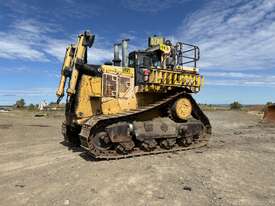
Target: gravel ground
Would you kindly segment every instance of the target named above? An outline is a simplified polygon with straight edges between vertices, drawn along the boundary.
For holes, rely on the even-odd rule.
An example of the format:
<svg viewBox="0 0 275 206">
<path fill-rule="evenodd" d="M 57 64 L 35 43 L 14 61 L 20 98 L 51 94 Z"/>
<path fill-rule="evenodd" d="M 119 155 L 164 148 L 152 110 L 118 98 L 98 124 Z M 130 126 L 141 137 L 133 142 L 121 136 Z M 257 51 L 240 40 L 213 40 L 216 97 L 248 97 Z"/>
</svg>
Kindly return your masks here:
<svg viewBox="0 0 275 206">
<path fill-rule="evenodd" d="M 208 112 L 213 128 L 214 133 L 208 147 L 197 150 L 176 153 L 109 161 L 92 161 L 85 152 L 79 149 L 72 151 L 63 145 L 60 130 L 62 115 L 51 115 L 47 117 L 34 117 L 33 113 L 27 112 L 12 111 L 7 113 L 0 113 L 0 206 L 37 205 L 153 205 L 241 205 L 257 206 L 275 205 L 275 126 L 260 123 L 260 117 L 244 112 L 222 111 Z"/>
</svg>

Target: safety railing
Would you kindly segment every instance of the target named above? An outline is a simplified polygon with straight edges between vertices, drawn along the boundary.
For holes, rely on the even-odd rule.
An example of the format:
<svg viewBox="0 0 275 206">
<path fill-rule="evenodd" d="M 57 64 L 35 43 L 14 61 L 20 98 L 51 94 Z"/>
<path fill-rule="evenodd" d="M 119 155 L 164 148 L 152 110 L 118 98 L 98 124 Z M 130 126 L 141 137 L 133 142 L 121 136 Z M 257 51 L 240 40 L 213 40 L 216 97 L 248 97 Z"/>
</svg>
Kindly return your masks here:
<svg viewBox="0 0 275 206">
<path fill-rule="evenodd" d="M 177 65 L 184 66 L 182 65 L 197 67 L 197 62 L 200 58 L 200 52 L 199 47 L 194 45 L 181 42 L 178 42 L 176 48 L 178 61 L 177 59 Z"/>
</svg>

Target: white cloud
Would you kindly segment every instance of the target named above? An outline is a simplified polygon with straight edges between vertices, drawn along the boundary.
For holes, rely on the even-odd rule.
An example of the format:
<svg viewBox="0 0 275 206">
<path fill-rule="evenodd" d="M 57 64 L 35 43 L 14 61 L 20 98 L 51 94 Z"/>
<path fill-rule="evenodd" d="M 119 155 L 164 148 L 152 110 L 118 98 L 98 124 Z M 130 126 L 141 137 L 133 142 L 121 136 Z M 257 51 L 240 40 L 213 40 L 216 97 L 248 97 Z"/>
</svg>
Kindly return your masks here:
<svg viewBox="0 0 275 206">
<path fill-rule="evenodd" d="M 275 84 L 274 80 L 272 81 L 261 80 L 257 81 L 245 80 L 240 79 L 236 80 L 228 79 L 208 79 L 205 81 L 205 85 L 209 85 L 224 86 L 250 86 L 248 87 L 255 86 L 259 86 L 267 88 L 271 88 L 269 87 L 275 88 Z"/>
<path fill-rule="evenodd" d="M 43 50 L 48 54 L 49 54 L 59 60 L 60 62 L 63 61 L 65 54 L 66 48 L 70 43 L 70 41 L 68 40 L 52 39 L 48 39 L 47 43 L 44 48 Z M 72 41 L 71 43 L 73 43 Z"/>
<path fill-rule="evenodd" d="M 207 71 L 209 72 L 203 72 L 204 75 L 210 77 L 223 77 L 240 78 L 256 78 L 261 76 L 256 74 L 252 74 L 237 72 L 211 72 Z"/>
<path fill-rule="evenodd" d="M 24 72 L 24 73 L 32 71 L 31 70 L 29 67 L 23 66 L 10 67 L 6 67 L 2 66 L 1 68 L 0 66 L 0 75 L 3 73 L 8 73 L 12 72 L 17 73 Z"/>
<path fill-rule="evenodd" d="M 87 13 L 91 17 L 97 16 L 102 12 L 102 8 L 98 6 L 95 2 L 91 1 L 80 2 L 76 0 L 70 0 L 52 1 L 48 1 L 47 4 L 51 9 L 45 9 L 43 4 L 40 3 L 40 1 L 34 1 L 10 0 L 0 0 L 1 5 L 9 10 L 7 16 L 16 19 L 20 18 L 21 19 L 33 18 L 40 19 L 44 19 L 50 16 L 50 21 L 54 22 L 62 20 L 68 20 L 68 18 L 78 18 L 87 17 Z"/>
<path fill-rule="evenodd" d="M 59 39 L 52 37 L 55 31 L 59 31 L 58 30 L 56 25 L 39 22 L 33 19 L 24 19 L 26 20 L 17 21 L 10 25 L 10 29 L 5 32 L 0 32 L 0 58 L 9 59 L 22 59 L 26 60 L 43 62 L 44 61 L 49 61 L 49 56 L 53 57 L 57 59 L 61 62 L 63 61 L 67 45 L 76 43 L 77 35 L 73 38 L 68 37 L 63 39 Z M 112 48 L 106 49 L 102 47 L 100 41 L 95 44 L 99 46 L 90 48 L 88 55 L 90 63 L 95 64 L 103 63 L 104 61 L 112 59 Z"/>
<path fill-rule="evenodd" d="M 25 99 L 27 104 L 34 103 L 39 103 L 43 100 L 52 101 L 56 101 L 55 93 L 56 89 L 54 88 L 49 88 L 43 87 L 45 88 L 34 88 L 14 89 L 0 89 L 0 105 L 13 105 L 16 101 L 17 100 L 21 98 Z"/>
<path fill-rule="evenodd" d="M 36 35 L 48 32 L 52 32 L 56 30 L 57 28 L 55 25 L 47 23 L 48 24 L 41 24 L 41 22 L 39 22 L 33 19 L 26 19 L 24 20 L 16 21 L 12 26 L 12 27 L 21 32 L 27 32 L 27 34 L 34 34 L 32 35 L 38 34 Z"/>
<path fill-rule="evenodd" d="M 235 86 L 258 86 L 271 87 L 275 87 L 275 75 L 271 75 L 267 76 L 267 75 L 254 74 L 250 74 L 239 72 L 205 72 L 202 74 L 206 77 L 205 84 L 208 85 L 214 85 Z"/>
<path fill-rule="evenodd" d="M 209 2 L 204 8 L 194 13 L 188 18 L 184 20 L 182 25 L 174 38 L 178 40 L 190 42 L 199 45 L 201 52 L 201 67 L 212 69 L 222 69 L 232 71 L 254 69 L 267 69 L 274 68 L 275 62 L 275 1 L 265 0 L 253 0 L 247 1 L 237 0 L 229 1 L 223 0 Z"/>
<path fill-rule="evenodd" d="M 125 7 L 132 10 L 140 12 L 148 12 L 155 13 L 169 8 L 175 5 L 176 4 L 181 4 L 186 2 L 190 0 L 149 0 L 151 1 L 145 0 L 121 0 L 121 4 Z"/>
<path fill-rule="evenodd" d="M 30 41 L 24 38 L 26 37 L 22 37 L 18 34 L 12 34 L 1 32 L 0 33 L 0 58 L 11 59 L 24 59 L 36 61 L 45 61 L 46 59 L 45 54 L 38 49 L 37 49 L 32 46 L 34 42 L 28 42 Z"/>
<path fill-rule="evenodd" d="M 53 88 L 29 88 L 31 89 L 26 89 L 22 90 L 18 89 L 2 90 L 0 90 L 0 97 L 9 97 L 7 96 L 14 97 L 24 97 L 39 96 L 37 97 L 44 96 L 51 96 L 55 93 L 55 89 Z"/>
<path fill-rule="evenodd" d="M 119 34 L 119 40 L 118 38 L 119 41 L 123 39 L 129 39 L 131 41 L 138 39 L 137 38 L 136 34 L 138 33 L 135 31 L 129 31 L 127 32 L 123 32 Z"/>
<path fill-rule="evenodd" d="M 93 47 L 89 49 L 88 54 L 88 62 L 92 64 L 97 64 L 104 63 L 106 61 L 111 61 L 113 59 L 113 55 L 112 48 L 108 49 L 96 48 L 97 47 L 93 48 Z"/>
<path fill-rule="evenodd" d="M 13 59 L 22 59 L 34 61 L 48 61 L 47 57 L 41 48 L 45 45 L 45 40 L 48 39 L 47 35 L 51 32 L 55 30 L 55 25 L 51 24 L 42 23 L 37 21 L 33 19 L 25 19 L 23 20 L 17 20 L 10 25 L 8 30 L 0 32 L 0 58 Z"/>
<path fill-rule="evenodd" d="M 67 46 L 72 43 L 75 43 L 76 40 L 71 40 L 73 41 L 67 40 L 62 40 L 54 39 L 50 39 L 48 42 L 48 43 L 44 50 L 47 53 L 56 58 L 61 62 L 63 61 L 66 49 Z M 112 50 L 112 48 L 108 49 L 103 48 L 99 47 L 94 47 L 88 48 L 88 63 L 93 64 L 98 64 L 103 63 L 108 60 L 112 60 L 113 55 Z"/>
</svg>

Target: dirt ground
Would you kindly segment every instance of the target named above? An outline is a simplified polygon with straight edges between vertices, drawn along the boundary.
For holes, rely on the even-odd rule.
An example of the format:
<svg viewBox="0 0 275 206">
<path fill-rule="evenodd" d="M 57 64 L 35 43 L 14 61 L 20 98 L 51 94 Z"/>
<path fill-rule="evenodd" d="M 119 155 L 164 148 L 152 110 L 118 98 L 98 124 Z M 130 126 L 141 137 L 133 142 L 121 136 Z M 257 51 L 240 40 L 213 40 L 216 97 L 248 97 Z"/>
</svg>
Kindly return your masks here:
<svg viewBox="0 0 275 206">
<path fill-rule="evenodd" d="M 89 158 L 83 150 L 74 151 L 70 150 L 62 144 L 62 137 L 60 133 L 60 127 L 62 119 L 62 115 L 52 115 L 48 117 L 34 117 L 33 113 L 14 111 L 0 114 L 0 206 L 36 205 L 136 205 L 247 205 L 251 206 L 268 205 L 275 205 L 275 127 L 259 123 L 261 117 L 244 112 L 222 111 L 208 112 L 213 128 L 214 133 L 207 148 L 173 154 L 164 154 L 153 156 L 147 156 L 128 159 L 96 162 Z"/>
</svg>

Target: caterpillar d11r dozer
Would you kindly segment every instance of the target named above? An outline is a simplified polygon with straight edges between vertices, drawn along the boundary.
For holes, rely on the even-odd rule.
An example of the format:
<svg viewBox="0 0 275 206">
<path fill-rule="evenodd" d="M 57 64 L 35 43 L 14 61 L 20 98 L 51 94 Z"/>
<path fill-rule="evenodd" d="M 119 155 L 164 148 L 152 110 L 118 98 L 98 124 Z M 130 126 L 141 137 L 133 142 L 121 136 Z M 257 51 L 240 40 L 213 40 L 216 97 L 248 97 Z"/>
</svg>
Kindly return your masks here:
<svg viewBox="0 0 275 206">
<path fill-rule="evenodd" d="M 153 36 L 148 38 L 148 48 L 128 53 L 128 38 L 114 45 L 114 60 L 101 65 L 87 64 L 87 49 L 93 45 L 94 35 L 89 32 L 84 32 L 78 36 L 77 43 L 67 47 L 61 74 L 61 80 L 57 91 L 58 103 L 63 98 L 66 79 L 70 79 L 68 83 L 65 115 L 67 119 L 63 122 L 62 130 L 65 140 L 71 144 L 85 148 L 96 159 L 112 159 L 185 150 L 201 147 L 207 144 L 211 131 L 210 122 L 191 95 L 193 93 L 198 93 L 203 84 L 203 76 L 199 75 L 197 65 L 199 58 L 199 48 L 193 45 L 179 42 L 174 45 L 163 37 L 159 36 Z"/>
</svg>

